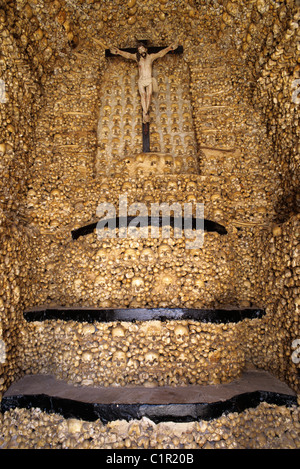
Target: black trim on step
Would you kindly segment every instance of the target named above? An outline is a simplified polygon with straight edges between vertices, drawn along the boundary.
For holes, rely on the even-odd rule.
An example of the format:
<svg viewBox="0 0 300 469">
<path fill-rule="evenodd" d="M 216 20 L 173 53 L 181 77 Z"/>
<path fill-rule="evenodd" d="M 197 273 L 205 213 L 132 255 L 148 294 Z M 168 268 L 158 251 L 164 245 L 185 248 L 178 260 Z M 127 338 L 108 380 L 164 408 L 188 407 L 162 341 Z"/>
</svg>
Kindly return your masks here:
<svg viewBox="0 0 300 469">
<path fill-rule="evenodd" d="M 43 412 L 60 414 L 65 418 L 72 418 L 81 419 L 87 421 L 95 421 L 99 419 L 104 423 L 116 420 L 124 420 L 129 421 L 133 419 L 140 419 L 143 417 L 147 417 L 155 423 L 170 421 L 175 422 L 190 422 L 200 420 L 204 420 L 209 421 L 220 417 L 221 415 L 236 412 L 240 413 L 247 409 L 256 407 L 263 402 L 273 405 L 290 407 L 291 406 L 297 405 L 297 397 L 266 391 L 253 391 L 255 392 L 244 393 L 227 400 L 211 403 L 173 404 L 104 404 L 88 403 L 51 396 L 45 394 L 12 396 L 3 397 L 1 404 L 1 412 L 3 413 L 11 409 L 20 408 L 40 408 Z"/>
<path fill-rule="evenodd" d="M 177 218 L 171 215 L 168 219 L 161 216 L 158 217 L 138 217 L 142 227 L 151 226 L 159 227 L 168 226 L 172 228 L 177 227 L 181 227 L 184 229 L 183 223 L 185 218 Z M 191 229 L 195 230 L 199 228 L 199 226 L 204 226 L 204 231 L 211 232 L 216 232 L 221 235 L 226 235 L 227 231 L 225 227 L 216 222 L 206 219 L 202 220 L 192 217 L 191 220 Z M 71 231 L 72 239 L 75 240 L 82 236 L 84 236 L 93 233 L 97 228 L 98 222 L 95 222 Z M 136 216 L 128 216 L 126 217 L 116 217 L 115 222 L 115 226 L 116 228 L 129 226 L 131 222 L 137 218 Z M 106 220 L 106 226 L 112 226 L 111 220 Z M 102 224 L 100 228 L 103 228 Z"/>
<path fill-rule="evenodd" d="M 34 321 L 56 320 L 86 322 L 112 322 L 117 321 L 132 322 L 157 320 L 161 321 L 174 320 L 191 320 L 206 323 L 213 323 L 217 324 L 230 323 L 236 323 L 246 319 L 260 319 L 265 315 L 265 311 L 259 308 L 239 309 L 198 309 L 176 308 L 156 308 L 148 309 L 144 308 L 130 309 L 123 308 L 118 309 L 76 308 L 65 308 L 45 307 L 29 310 L 24 312 L 24 319 L 29 322 Z"/>
</svg>

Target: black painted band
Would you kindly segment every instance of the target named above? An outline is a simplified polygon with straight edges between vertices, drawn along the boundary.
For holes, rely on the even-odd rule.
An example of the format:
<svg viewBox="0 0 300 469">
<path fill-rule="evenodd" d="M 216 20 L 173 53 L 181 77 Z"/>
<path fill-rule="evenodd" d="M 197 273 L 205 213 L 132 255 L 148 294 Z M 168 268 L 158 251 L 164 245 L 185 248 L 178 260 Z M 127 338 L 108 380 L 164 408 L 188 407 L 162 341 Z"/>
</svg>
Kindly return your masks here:
<svg viewBox="0 0 300 469">
<path fill-rule="evenodd" d="M 190 422 L 200 420 L 204 420 L 209 421 L 218 418 L 224 414 L 236 412 L 240 413 L 247 409 L 256 407 L 263 402 L 273 405 L 284 406 L 288 407 L 297 405 L 297 397 L 268 391 L 253 391 L 255 392 L 244 393 L 233 397 L 225 401 L 221 401 L 210 403 L 174 404 L 107 404 L 89 403 L 51 396 L 45 394 L 31 395 L 20 395 L 3 397 L 1 404 L 1 412 L 3 413 L 15 408 L 40 408 L 43 412 L 60 414 L 65 418 L 71 418 L 82 419 L 86 421 L 95 421 L 99 419 L 104 423 L 116 420 L 124 420 L 129 421 L 133 419 L 140 419 L 143 417 L 147 417 L 155 423 L 170 421 L 177 422 Z"/>
<path fill-rule="evenodd" d="M 46 308 L 38 308 L 30 310 L 24 312 L 24 317 L 28 322 L 33 321 L 58 320 L 67 321 L 87 322 L 91 323 L 95 322 L 111 322 L 118 321 L 131 322 L 156 320 L 160 321 L 175 320 L 191 320 L 206 323 L 213 323 L 217 324 L 228 323 L 236 323 L 246 319 L 257 319 L 261 318 L 265 315 L 265 311 L 259 308 L 239 309 L 198 309 L 176 308 L 153 308 L 149 309 L 143 308 L 130 309 L 105 308 L 101 309 L 93 308 Z"/>
<path fill-rule="evenodd" d="M 169 226 L 172 228 L 176 228 L 184 229 L 184 218 L 175 218 L 174 216 L 166 217 L 158 216 L 160 217 L 138 217 L 139 220 L 142 227 L 150 226 L 158 227 Z M 206 219 L 202 220 L 192 217 L 189 221 L 191 220 L 191 229 L 196 230 L 204 228 L 204 231 L 211 232 L 216 232 L 221 235 L 226 235 L 227 231 L 225 227 L 216 222 Z M 84 236 L 93 233 L 97 228 L 98 222 L 92 223 L 74 230 L 71 233 L 74 240 L 78 239 L 80 236 Z M 115 228 L 124 227 L 128 227 L 132 221 L 138 218 L 134 216 L 129 216 L 127 217 L 117 217 L 112 224 L 112 220 L 105 220 L 107 226 L 115 226 Z"/>
</svg>

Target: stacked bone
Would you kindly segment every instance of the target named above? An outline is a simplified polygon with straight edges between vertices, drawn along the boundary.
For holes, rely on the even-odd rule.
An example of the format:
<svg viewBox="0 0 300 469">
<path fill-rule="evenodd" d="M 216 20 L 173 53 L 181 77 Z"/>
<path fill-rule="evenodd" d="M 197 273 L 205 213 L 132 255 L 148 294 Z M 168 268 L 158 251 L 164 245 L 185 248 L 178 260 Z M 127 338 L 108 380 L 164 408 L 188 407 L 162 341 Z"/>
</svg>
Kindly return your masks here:
<svg viewBox="0 0 300 469">
<path fill-rule="evenodd" d="M 175 304 L 210 306 L 229 301 L 240 305 L 259 304 L 267 307 L 268 314 L 262 325 L 257 327 L 244 345 L 245 359 L 254 361 L 257 366 L 271 371 L 299 392 L 299 364 L 291 359 L 293 342 L 299 338 L 299 223 L 295 190 L 299 175 L 299 121 L 298 117 L 299 41 L 299 11 L 295 1 L 212 2 L 160 1 L 150 5 L 145 1 L 88 2 L 75 6 L 74 2 L 17 0 L 1 2 L 0 20 L 1 36 L 1 78 L 5 83 L 7 101 L 1 104 L 1 223 L 1 350 L 0 377 L 1 393 L 22 373 L 40 369 L 30 357 L 45 328 L 23 323 L 22 311 L 35 304 L 59 302 L 64 305 L 134 305 L 134 289 L 136 305 L 144 304 L 152 292 L 149 278 L 159 280 L 161 275 L 177 280 L 167 285 L 175 291 L 164 300 L 160 291 L 153 304 L 162 304 L 176 297 Z M 105 37 L 110 44 L 129 45 L 128 40 L 141 33 L 157 45 L 167 45 L 176 36 L 185 49 L 184 59 L 190 69 L 190 87 L 197 148 L 201 150 L 201 176 L 176 174 L 176 185 L 171 178 L 129 178 L 124 175 L 114 179 L 96 181 L 96 140 L 102 77 L 107 65 L 103 49 L 95 39 Z M 71 229 L 88 223 L 102 197 L 115 197 L 121 190 L 129 185 L 133 200 L 147 201 L 146 196 L 167 200 L 178 190 L 182 203 L 188 195 L 206 203 L 209 215 L 218 221 L 225 220 L 230 233 L 226 241 L 208 234 L 205 259 L 195 253 L 182 257 L 183 243 L 178 240 L 172 246 L 171 266 L 166 257 L 151 273 L 141 262 L 141 269 L 128 266 L 130 245 L 119 246 L 126 258 L 121 266 L 114 263 L 99 268 L 101 245 L 94 234 L 74 242 L 70 238 Z M 284 442 L 286 428 L 293 441 L 299 416 L 288 411 L 263 407 L 245 416 L 232 416 L 225 422 L 239 442 L 228 436 L 228 445 L 265 447 L 271 437 L 287 445 L 294 442 Z M 17 411 L 2 418 L 5 440 L 11 445 L 26 444 L 18 432 L 24 432 L 27 444 L 47 446 L 54 419 L 39 412 Z M 59 337 L 66 337 L 67 325 L 58 323 L 50 332 L 49 341 L 43 332 L 41 348 L 50 350 L 54 329 Z M 137 247 L 138 260 L 146 248 L 149 259 L 163 250 L 158 244 Z M 74 438 L 63 431 L 56 439 L 57 446 L 75 446 Z M 43 427 L 41 439 L 36 443 L 30 432 L 33 420 Z M 99 373 L 91 377 L 87 371 L 87 359 L 77 381 L 99 379 Z M 253 434 L 253 428 L 261 427 L 264 419 L 272 423 L 263 435 Z M 94 444 L 117 445 L 118 438 L 108 431 L 107 439 Z M 175 444 L 155 437 L 146 439 L 145 445 Z M 61 365 L 60 376 L 76 380 L 76 365 L 73 361 L 71 377 Z M 195 325 L 185 324 L 189 331 L 189 342 L 194 351 Z M 219 434 L 210 423 L 208 432 L 213 433 L 209 445 L 216 446 Z M 77 324 L 75 330 L 86 348 L 88 338 Z M 251 428 L 248 441 L 241 441 L 246 420 Z M 47 352 L 44 371 L 54 370 Z M 143 364 L 149 350 L 140 349 L 138 354 Z M 139 439 L 135 435 L 123 444 L 130 447 Z M 108 250 L 119 248 L 113 240 L 104 247 Z M 223 379 L 219 366 L 223 358 L 216 365 L 217 379 Z M 232 378 L 243 363 L 236 359 L 237 369 L 227 377 Z M 15 431 L 15 415 L 23 421 Z M 175 334 L 176 325 L 171 325 L 166 334 Z M 94 358 L 79 353 L 78 364 L 84 359 Z M 133 335 L 125 333 L 122 340 L 130 342 Z M 80 435 L 79 445 L 87 445 L 85 438 Z M 228 75 L 222 76 L 222 67 L 225 62 Z M 113 281 L 109 265 L 117 271 Z M 219 329 L 212 325 L 209 331 L 213 335 Z M 190 355 L 180 344 L 180 353 Z M 283 224 L 272 229 L 274 220 Z M 207 359 L 215 352 L 207 348 Z M 187 435 L 184 445 L 188 446 L 191 436 Z M 221 49 L 213 48 L 217 38 Z M 206 79 L 212 75 L 215 87 Z M 199 427 L 192 436 L 199 439 Z M 279 432 L 274 436 L 274 421 Z M 163 345 L 165 335 L 158 335 Z M 79 339 L 73 352 L 79 350 Z M 103 334 L 110 334 L 103 325 Z M 233 339 L 233 352 L 237 344 Z M 270 139 L 264 129 L 269 129 Z M 178 379 L 172 371 L 171 378 Z"/>
</svg>

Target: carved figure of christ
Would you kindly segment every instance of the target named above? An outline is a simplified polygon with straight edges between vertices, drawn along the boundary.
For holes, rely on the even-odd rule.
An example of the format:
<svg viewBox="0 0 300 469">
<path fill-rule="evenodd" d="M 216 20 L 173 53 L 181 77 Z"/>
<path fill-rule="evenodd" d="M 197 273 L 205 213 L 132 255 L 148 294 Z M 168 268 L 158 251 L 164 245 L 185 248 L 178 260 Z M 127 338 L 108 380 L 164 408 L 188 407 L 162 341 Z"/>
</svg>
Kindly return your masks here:
<svg viewBox="0 0 300 469">
<path fill-rule="evenodd" d="M 144 124 L 149 122 L 149 112 L 153 91 L 153 87 L 156 87 L 156 82 L 152 75 L 152 65 L 155 60 L 162 57 L 172 50 L 174 51 L 178 48 L 178 44 L 175 43 L 155 53 L 149 54 L 146 46 L 142 45 L 138 47 L 137 53 L 132 53 L 121 50 L 115 47 L 110 48 L 110 52 L 115 55 L 119 55 L 127 59 L 136 61 L 138 64 L 139 76 L 138 83 L 138 87 L 141 98 L 141 102 L 143 111 L 143 122 Z"/>
</svg>

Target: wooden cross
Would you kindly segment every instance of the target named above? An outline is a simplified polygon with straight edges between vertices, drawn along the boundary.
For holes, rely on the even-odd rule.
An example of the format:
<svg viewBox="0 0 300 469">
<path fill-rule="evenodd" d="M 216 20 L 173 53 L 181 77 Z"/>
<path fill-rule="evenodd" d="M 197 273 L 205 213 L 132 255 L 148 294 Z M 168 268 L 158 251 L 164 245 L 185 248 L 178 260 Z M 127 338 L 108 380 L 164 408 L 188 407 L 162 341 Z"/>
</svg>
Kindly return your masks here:
<svg viewBox="0 0 300 469">
<path fill-rule="evenodd" d="M 149 122 L 142 124 L 143 147 L 143 152 L 150 152 L 150 131 Z M 147 42 L 146 40 L 140 40 L 139 42 L 147 47 L 148 51 L 149 54 L 153 54 L 158 52 L 164 49 L 164 47 L 148 47 Z M 168 54 L 172 53 L 173 54 L 182 54 L 183 52 L 183 48 L 182 46 L 178 46 L 176 50 L 169 51 Z M 132 54 L 136 54 L 137 50 L 136 48 L 126 48 L 124 49 L 119 49 L 121 50 Z M 106 49 L 105 52 L 105 56 L 108 58 L 112 57 L 116 57 L 116 55 L 111 53 L 110 49 Z"/>
</svg>

